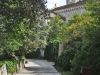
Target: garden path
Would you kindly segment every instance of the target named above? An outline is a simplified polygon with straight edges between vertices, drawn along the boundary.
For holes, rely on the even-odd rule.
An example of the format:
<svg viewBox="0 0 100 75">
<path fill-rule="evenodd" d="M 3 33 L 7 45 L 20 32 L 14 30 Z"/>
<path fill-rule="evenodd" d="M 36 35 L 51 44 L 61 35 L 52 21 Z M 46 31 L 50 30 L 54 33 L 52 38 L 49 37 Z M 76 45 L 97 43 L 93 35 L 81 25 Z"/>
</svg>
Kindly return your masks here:
<svg viewBox="0 0 100 75">
<path fill-rule="evenodd" d="M 25 60 L 29 62 L 26 64 L 25 63 L 25 68 L 23 69 L 18 73 L 15 75 L 61 75 L 48 61 L 44 60 L 31 59 L 27 59 Z"/>
</svg>

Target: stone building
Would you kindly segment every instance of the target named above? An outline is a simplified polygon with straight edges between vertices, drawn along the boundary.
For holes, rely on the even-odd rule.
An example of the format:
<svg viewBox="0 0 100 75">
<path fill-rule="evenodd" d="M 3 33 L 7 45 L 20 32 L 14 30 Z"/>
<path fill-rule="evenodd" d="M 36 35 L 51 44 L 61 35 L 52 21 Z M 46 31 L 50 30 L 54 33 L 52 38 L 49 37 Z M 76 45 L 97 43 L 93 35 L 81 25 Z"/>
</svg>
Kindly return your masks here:
<svg viewBox="0 0 100 75">
<path fill-rule="evenodd" d="M 54 6 L 54 8 L 50 10 L 50 12 L 55 14 L 55 13 L 63 17 L 65 17 L 65 23 L 67 23 L 73 15 L 76 11 L 77 12 L 81 14 L 84 12 L 85 12 L 84 4 L 85 4 L 87 0 L 66 0 L 66 5 L 58 7 Z"/>
<path fill-rule="evenodd" d="M 58 7 L 57 8 L 55 3 L 55 5 L 50 11 L 50 17 L 48 19 L 50 22 L 50 18 L 51 19 L 57 15 L 57 14 L 61 16 L 60 17 L 64 19 L 65 23 L 69 23 L 68 22 L 74 14 L 75 13 L 80 13 L 81 14 L 86 11 L 84 7 L 85 4 L 87 0 L 66 0 L 66 5 Z M 63 50 L 64 46 L 63 48 L 64 44 L 62 43 L 60 43 L 59 46 L 59 53 L 58 51 L 59 55 L 60 55 Z"/>
</svg>

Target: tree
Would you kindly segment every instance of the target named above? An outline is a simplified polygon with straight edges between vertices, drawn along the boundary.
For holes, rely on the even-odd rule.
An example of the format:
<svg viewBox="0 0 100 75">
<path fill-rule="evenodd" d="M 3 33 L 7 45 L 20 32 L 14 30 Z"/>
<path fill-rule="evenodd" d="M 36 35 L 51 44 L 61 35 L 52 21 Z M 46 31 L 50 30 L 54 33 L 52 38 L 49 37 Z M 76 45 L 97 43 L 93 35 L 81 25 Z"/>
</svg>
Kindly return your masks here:
<svg viewBox="0 0 100 75">
<path fill-rule="evenodd" d="M 52 42 L 50 43 L 55 42 L 60 42 L 59 36 L 60 34 L 61 29 L 62 30 L 64 25 L 64 21 L 61 19 L 59 15 L 55 16 L 50 22 L 50 27 L 49 38 L 49 42 Z"/>
<path fill-rule="evenodd" d="M 56 16 L 50 21 L 49 26 L 49 32 L 48 39 L 48 43 L 47 50 L 49 46 L 50 51 L 51 50 L 49 54 L 50 54 L 50 56 L 55 62 L 56 64 L 58 52 L 58 45 L 60 41 L 59 36 L 60 32 L 64 25 L 64 22 L 58 14 L 57 16 Z"/>
<path fill-rule="evenodd" d="M 71 73 L 74 75 L 78 75 L 80 69 L 82 65 L 82 64 L 81 62 L 85 63 L 84 60 L 82 61 L 79 61 L 83 59 L 78 60 L 80 59 L 77 58 L 82 58 L 84 56 L 79 55 L 79 51 L 80 53 L 82 52 L 81 49 L 84 44 L 83 45 L 83 40 L 85 33 L 85 28 L 87 27 L 87 23 L 89 23 L 89 19 L 91 21 L 93 20 L 91 16 L 88 16 L 91 14 L 88 12 L 86 12 L 82 14 L 81 15 L 77 13 L 76 12 L 66 26 L 65 25 L 61 33 L 64 34 L 61 39 L 63 39 L 62 41 L 66 42 L 66 49 L 68 50 L 64 50 L 60 56 L 59 55 L 60 59 L 58 58 L 59 59 L 58 62 L 60 62 L 59 65 L 62 66 L 65 71 L 70 71 L 71 69 Z M 86 57 L 83 58 L 86 59 Z M 76 55 L 77 53 L 77 57 Z M 78 62 L 80 63 L 77 63 Z"/>
<path fill-rule="evenodd" d="M 89 0 L 87 4 L 85 6 L 88 11 L 90 11 L 90 16 L 94 18 L 94 22 L 93 20 L 86 29 L 86 34 L 87 32 L 86 37 L 88 41 L 88 43 L 90 43 L 94 45 L 96 48 L 97 46 L 100 47 L 98 45 L 100 44 L 100 40 L 97 38 L 100 38 L 99 34 L 98 36 L 100 29 L 100 24 L 99 26 L 100 22 L 100 15 L 99 17 L 100 9 L 99 11 L 100 5 L 100 1 L 98 0 L 93 0 L 95 1 Z"/>
<path fill-rule="evenodd" d="M 89 0 L 86 4 L 85 6 L 87 11 L 89 11 L 82 14 L 83 15 L 75 14 L 64 28 L 61 33 L 63 33 L 64 34 L 62 39 L 64 40 L 61 40 L 67 43 L 66 47 L 67 46 L 71 46 L 69 47 L 74 48 L 75 51 L 76 49 L 76 54 L 74 56 L 73 60 L 71 62 L 72 67 L 71 70 L 71 75 L 79 75 L 79 74 L 81 67 L 81 66 L 86 67 L 90 67 L 90 68 L 92 71 L 92 75 L 100 75 L 99 71 L 100 67 L 99 68 L 100 64 L 100 57 L 99 59 L 100 55 L 100 39 L 99 41 L 100 35 L 99 36 L 100 28 L 100 15 L 99 17 L 100 9 L 100 1 L 98 0 Z M 66 57 L 65 61 L 67 59 Z M 64 57 L 63 55 L 62 57 Z"/>
<path fill-rule="evenodd" d="M 65 32 L 63 34 L 65 35 L 63 37 L 66 39 L 63 41 L 67 42 L 75 40 L 77 40 L 81 41 L 83 37 L 83 33 L 84 35 L 86 25 L 85 22 L 88 22 L 87 19 L 93 19 L 90 17 L 88 17 L 89 13 L 88 12 L 84 13 L 81 15 L 77 13 L 75 13 L 71 19 L 65 27 L 65 29 L 61 32 Z"/>
<path fill-rule="evenodd" d="M 45 28 L 42 24 L 42 20 L 40 16 L 41 16 L 45 17 L 46 11 L 45 5 L 46 1 L 42 0 L 21 0 L 23 1 L 15 0 L 1 0 L 0 2 L 0 6 L 3 6 L 1 7 L 0 8 L 0 23 L 1 21 L 0 28 L 1 33 L 0 31 L 0 33 L 2 37 L 0 40 L 0 54 L 2 53 L 3 56 L 7 55 L 11 57 L 14 57 L 16 55 L 22 55 L 25 51 L 25 53 L 31 51 L 33 49 L 39 48 L 40 45 L 39 45 L 36 47 L 35 48 L 35 44 L 40 44 L 35 42 L 33 42 L 37 40 L 35 36 L 36 36 L 36 34 L 40 32 L 41 33 L 37 35 L 41 36 L 39 35 L 42 34 L 46 37 L 46 33 L 44 32 L 43 34 L 43 31 L 47 30 L 46 29 L 46 25 Z M 44 41 L 47 39 L 42 38 L 42 41 Z M 43 44 L 47 45 L 43 42 L 42 44 Z M 41 40 L 41 38 L 37 39 L 40 40 Z M 39 28 L 37 27 L 42 26 Z"/>
</svg>

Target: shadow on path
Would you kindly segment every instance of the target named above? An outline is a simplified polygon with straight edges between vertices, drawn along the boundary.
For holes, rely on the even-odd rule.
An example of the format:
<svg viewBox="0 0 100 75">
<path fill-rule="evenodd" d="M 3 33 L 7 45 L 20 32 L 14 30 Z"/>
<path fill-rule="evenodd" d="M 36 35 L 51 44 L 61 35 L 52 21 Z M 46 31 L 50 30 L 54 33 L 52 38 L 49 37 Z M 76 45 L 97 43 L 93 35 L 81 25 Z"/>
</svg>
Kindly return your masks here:
<svg viewBox="0 0 100 75">
<path fill-rule="evenodd" d="M 34 75 L 62 75 L 59 73 L 58 72 L 48 61 L 44 60 L 28 59 L 25 60 L 29 62 L 26 64 L 25 63 L 25 68 L 23 69 L 17 74 L 15 75 L 31 75 L 29 74 Z"/>
</svg>

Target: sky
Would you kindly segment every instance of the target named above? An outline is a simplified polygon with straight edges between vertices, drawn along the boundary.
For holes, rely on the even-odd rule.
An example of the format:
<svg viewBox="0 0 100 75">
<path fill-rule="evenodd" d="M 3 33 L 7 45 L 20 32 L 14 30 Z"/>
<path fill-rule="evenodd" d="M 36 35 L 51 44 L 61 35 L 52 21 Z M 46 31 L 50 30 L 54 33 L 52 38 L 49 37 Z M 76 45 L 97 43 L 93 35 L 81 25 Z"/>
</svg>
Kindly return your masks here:
<svg viewBox="0 0 100 75">
<path fill-rule="evenodd" d="M 62 6 L 66 4 L 66 0 L 47 0 L 47 4 L 46 4 L 48 9 L 50 9 L 54 7 L 55 5 L 55 3 L 57 7 Z"/>
</svg>

